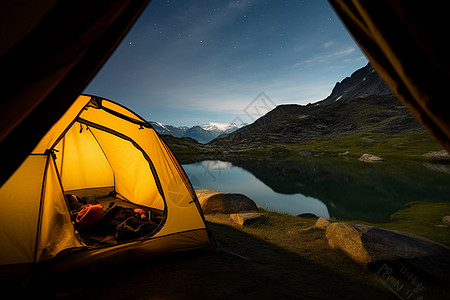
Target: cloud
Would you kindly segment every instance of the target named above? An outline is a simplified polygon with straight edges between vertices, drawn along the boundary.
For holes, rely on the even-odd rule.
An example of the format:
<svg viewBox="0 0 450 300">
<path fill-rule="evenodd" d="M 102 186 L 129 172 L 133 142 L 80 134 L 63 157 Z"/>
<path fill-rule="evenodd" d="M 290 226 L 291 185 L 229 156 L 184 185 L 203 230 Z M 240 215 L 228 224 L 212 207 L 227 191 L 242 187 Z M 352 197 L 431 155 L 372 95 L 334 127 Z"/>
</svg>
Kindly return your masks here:
<svg viewBox="0 0 450 300">
<path fill-rule="evenodd" d="M 326 49 L 327 48 L 332 47 L 330 46 L 334 45 L 334 41 L 330 41 L 326 42 L 321 46 Z"/>
<path fill-rule="evenodd" d="M 292 49 L 297 52 L 298 51 L 302 51 L 306 49 L 308 47 L 305 45 L 302 45 L 298 46 Z"/>
<path fill-rule="evenodd" d="M 302 66 L 311 64 L 328 62 L 344 56 L 350 55 L 351 54 L 356 50 L 355 47 L 348 47 L 346 48 L 338 51 L 323 53 L 317 54 L 312 57 L 301 61 L 294 64 L 294 67 L 300 67 Z"/>
</svg>

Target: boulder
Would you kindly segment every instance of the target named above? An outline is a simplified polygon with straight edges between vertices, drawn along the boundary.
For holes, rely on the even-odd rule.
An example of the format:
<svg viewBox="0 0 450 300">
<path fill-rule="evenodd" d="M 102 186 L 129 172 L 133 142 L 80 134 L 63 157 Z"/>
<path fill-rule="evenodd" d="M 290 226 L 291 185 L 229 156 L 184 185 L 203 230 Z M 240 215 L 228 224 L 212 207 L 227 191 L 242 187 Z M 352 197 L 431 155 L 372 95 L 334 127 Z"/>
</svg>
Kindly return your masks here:
<svg viewBox="0 0 450 300">
<path fill-rule="evenodd" d="M 303 151 L 299 153 L 299 156 L 306 157 L 310 157 L 312 154 L 312 152 L 308 151 Z"/>
<path fill-rule="evenodd" d="M 224 193 L 216 191 L 210 190 L 197 190 L 196 192 L 202 209 L 204 214 L 208 214 L 221 213 L 225 214 L 236 213 L 244 211 L 258 211 L 256 204 L 253 200 L 246 196 L 242 194 L 232 193 Z"/>
<path fill-rule="evenodd" d="M 450 153 L 448 152 L 444 149 L 445 150 L 437 151 L 432 151 L 427 153 L 423 155 L 423 157 L 428 159 L 445 160 L 450 160 Z"/>
<path fill-rule="evenodd" d="M 319 218 L 319 217 L 312 213 L 303 213 L 296 216 L 298 217 L 308 219 L 315 219 Z"/>
<path fill-rule="evenodd" d="M 412 269 L 419 273 L 445 281 L 449 280 L 448 273 L 450 269 L 450 249 L 443 245 L 417 235 L 395 231 L 387 230 L 372 226 L 359 224 L 337 223 L 333 223 L 327 227 L 326 236 L 328 242 L 331 247 L 340 249 L 356 262 L 366 266 L 378 266 L 382 263 L 396 268 L 400 270 L 405 268 Z"/>
<path fill-rule="evenodd" d="M 238 224 L 242 226 L 251 224 L 258 220 L 262 218 L 263 215 L 259 213 L 239 213 L 235 214 L 230 214 L 230 218 L 234 221 L 233 222 Z"/>
<path fill-rule="evenodd" d="M 364 153 L 359 159 L 360 161 L 372 163 L 384 161 L 384 159 L 380 157 L 370 154 Z"/>
<path fill-rule="evenodd" d="M 315 228 L 324 229 L 325 229 L 332 223 L 326 219 L 322 217 L 321 217 L 319 218 L 318 219 L 313 227 Z"/>
<path fill-rule="evenodd" d="M 444 216 L 442 219 L 442 220 L 445 225 L 450 226 L 450 216 Z"/>
</svg>

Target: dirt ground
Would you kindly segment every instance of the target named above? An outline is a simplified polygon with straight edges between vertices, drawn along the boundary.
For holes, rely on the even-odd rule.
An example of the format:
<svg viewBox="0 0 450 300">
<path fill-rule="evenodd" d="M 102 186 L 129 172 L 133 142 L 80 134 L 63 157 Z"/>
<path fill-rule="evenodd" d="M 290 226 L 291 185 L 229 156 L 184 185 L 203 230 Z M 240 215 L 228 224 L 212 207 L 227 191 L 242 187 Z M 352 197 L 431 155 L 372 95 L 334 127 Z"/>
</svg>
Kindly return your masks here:
<svg viewBox="0 0 450 300">
<path fill-rule="evenodd" d="M 268 238 L 262 238 L 254 234 L 250 234 L 231 224 L 228 219 L 209 217 L 209 227 L 220 244 L 220 248 L 210 248 L 190 251 L 132 265 L 125 265 L 71 274 L 51 279 L 35 279 L 29 287 L 14 296 L 26 298 L 39 296 L 48 299 L 60 298 L 69 299 L 363 299 L 396 299 L 395 295 L 381 285 L 374 284 L 373 274 L 348 260 L 341 265 L 350 269 L 340 272 L 315 259 L 307 258 L 314 257 L 314 249 L 303 254 L 279 246 Z M 319 253 L 320 258 L 333 259 L 333 253 L 324 255 Z M 358 274 L 358 276 L 349 276 L 345 274 Z"/>
</svg>

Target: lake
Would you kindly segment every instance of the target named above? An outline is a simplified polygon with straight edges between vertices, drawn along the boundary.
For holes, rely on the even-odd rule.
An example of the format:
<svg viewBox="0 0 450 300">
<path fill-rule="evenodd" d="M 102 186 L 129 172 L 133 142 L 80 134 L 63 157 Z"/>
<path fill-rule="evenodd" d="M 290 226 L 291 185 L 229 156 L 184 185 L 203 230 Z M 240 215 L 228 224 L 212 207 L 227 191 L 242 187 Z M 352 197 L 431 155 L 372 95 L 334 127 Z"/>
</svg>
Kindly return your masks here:
<svg viewBox="0 0 450 300">
<path fill-rule="evenodd" d="M 389 220 L 390 215 L 403 208 L 405 203 L 417 201 L 436 202 L 450 202 L 450 165 L 416 161 L 389 161 L 373 164 L 362 162 L 355 158 L 323 158 L 310 157 L 297 161 L 269 160 L 260 160 L 233 158 L 232 161 L 208 160 L 182 165 L 195 189 L 210 189 L 223 192 L 242 193 L 253 199 L 257 204 L 269 210 L 296 215 L 303 213 L 313 213 L 322 217 L 329 218 L 383 222 Z"/>
</svg>

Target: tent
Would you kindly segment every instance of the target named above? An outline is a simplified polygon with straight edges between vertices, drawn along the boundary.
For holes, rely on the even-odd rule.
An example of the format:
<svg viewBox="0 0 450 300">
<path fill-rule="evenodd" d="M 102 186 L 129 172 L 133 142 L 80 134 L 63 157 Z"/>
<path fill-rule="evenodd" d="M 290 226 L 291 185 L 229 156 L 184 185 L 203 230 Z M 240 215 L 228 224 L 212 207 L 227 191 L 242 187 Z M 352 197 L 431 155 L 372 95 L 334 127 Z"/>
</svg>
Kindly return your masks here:
<svg viewBox="0 0 450 300">
<path fill-rule="evenodd" d="M 37 263 L 52 271 L 63 271 L 86 266 L 107 264 L 145 258 L 178 251 L 203 247 L 215 244 L 207 228 L 197 197 L 185 173 L 168 147 L 148 122 L 126 108 L 114 102 L 94 96 L 81 95 L 41 139 L 38 144 L 21 165 L 0 189 L 0 273 L 7 276 L 27 269 Z M 106 211 L 97 222 L 104 221 L 107 209 L 121 207 L 128 212 L 132 209 L 143 209 L 149 216 L 144 224 L 152 223 L 149 230 L 125 240 L 118 240 L 109 233 L 101 231 L 98 226 L 79 226 L 75 211 L 69 197 L 80 200 L 89 196 Z M 78 212 L 87 206 L 81 203 Z M 99 235 L 102 239 L 91 240 Z M 92 228 L 96 228 L 92 236 Z"/>
</svg>

